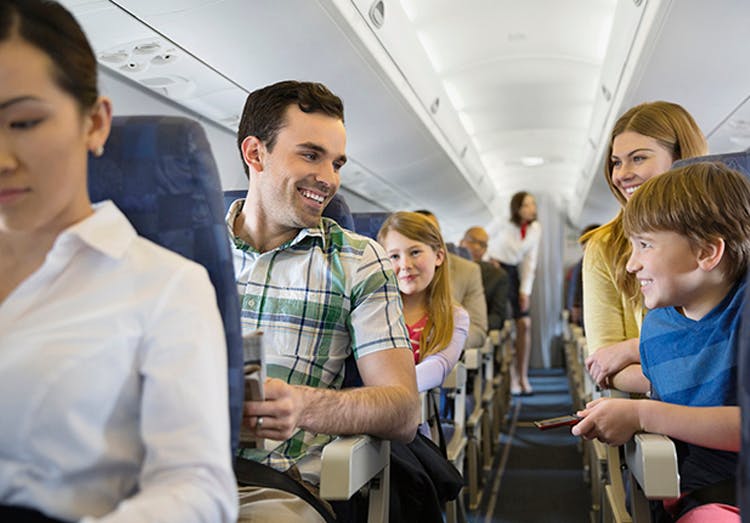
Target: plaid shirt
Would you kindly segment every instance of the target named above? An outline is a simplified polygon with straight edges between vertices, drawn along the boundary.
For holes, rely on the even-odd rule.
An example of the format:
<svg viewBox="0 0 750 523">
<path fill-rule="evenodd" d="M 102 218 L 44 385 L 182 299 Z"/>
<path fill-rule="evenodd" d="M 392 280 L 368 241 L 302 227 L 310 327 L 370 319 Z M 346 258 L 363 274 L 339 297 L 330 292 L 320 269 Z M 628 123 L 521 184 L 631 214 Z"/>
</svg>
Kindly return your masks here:
<svg viewBox="0 0 750 523">
<path fill-rule="evenodd" d="M 303 229 L 293 239 L 270 251 L 261 253 L 234 235 L 232 226 L 242 207 L 243 199 L 233 203 L 226 217 L 233 245 L 234 267 L 241 303 L 243 332 L 262 329 L 267 375 L 293 384 L 334 389 L 340 388 L 344 377 L 344 360 L 353 352 L 356 358 L 387 349 L 410 347 L 397 283 L 390 262 L 381 246 L 371 239 L 341 228 L 335 221 L 323 217 L 319 227 Z M 270 453 L 249 449 L 241 451 L 244 457 L 257 460 L 283 471 L 296 463 L 305 480 L 317 483 L 319 479 L 319 461 L 322 448 L 334 437 L 300 430 Z"/>
</svg>

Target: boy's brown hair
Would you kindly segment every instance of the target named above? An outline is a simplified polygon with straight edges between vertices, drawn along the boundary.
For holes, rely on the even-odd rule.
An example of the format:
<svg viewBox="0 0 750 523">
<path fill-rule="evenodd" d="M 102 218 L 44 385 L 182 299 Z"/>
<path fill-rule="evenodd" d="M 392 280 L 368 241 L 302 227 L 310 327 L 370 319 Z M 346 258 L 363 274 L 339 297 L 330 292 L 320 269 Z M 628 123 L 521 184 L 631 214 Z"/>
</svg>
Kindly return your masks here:
<svg viewBox="0 0 750 523">
<path fill-rule="evenodd" d="M 734 283 L 745 275 L 750 257 L 750 181 L 742 174 L 718 162 L 700 162 L 676 169 L 650 179 L 641 186 L 628 201 L 623 214 L 624 231 L 629 236 L 658 231 L 671 231 L 687 238 L 694 250 L 703 247 L 710 241 L 719 238 L 724 239 L 725 247 L 723 268 L 726 275 Z"/>
</svg>

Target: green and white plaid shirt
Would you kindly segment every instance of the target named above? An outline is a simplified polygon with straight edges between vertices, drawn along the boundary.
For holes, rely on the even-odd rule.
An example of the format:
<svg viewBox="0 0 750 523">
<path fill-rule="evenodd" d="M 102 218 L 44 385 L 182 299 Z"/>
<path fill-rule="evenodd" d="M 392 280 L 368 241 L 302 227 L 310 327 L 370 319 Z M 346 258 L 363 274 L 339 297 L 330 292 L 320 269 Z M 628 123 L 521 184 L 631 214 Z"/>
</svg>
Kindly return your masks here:
<svg viewBox="0 0 750 523">
<path fill-rule="evenodd" d="M 267 375 L 293 384 L 334 389 L 340 388 L 344 377 L 344 361 L 353 352 L 357 358 L 382 350 L 410 347 L 397 282 L 387 255 L 377 242 L 342 228 L 333 220 L 323 218 L 319 227 L 301 230 L 295 238 L 268 252 L 260 253 L 233 234 L 233 224 L 242 207 L 243 199 L 233 203 L 226 217 L 232 241 L 235 273 L 240 298 L 243 332 L 262 330 Z M 319 462 L 322 449 L 334 437 L 300 430 L 293 437 L 277 447 L 271 453 L 245 449 L 242 455 L 284 471 L 296 463 L 304 479 L 315 483 L 319 481 Z"/>
</svg>

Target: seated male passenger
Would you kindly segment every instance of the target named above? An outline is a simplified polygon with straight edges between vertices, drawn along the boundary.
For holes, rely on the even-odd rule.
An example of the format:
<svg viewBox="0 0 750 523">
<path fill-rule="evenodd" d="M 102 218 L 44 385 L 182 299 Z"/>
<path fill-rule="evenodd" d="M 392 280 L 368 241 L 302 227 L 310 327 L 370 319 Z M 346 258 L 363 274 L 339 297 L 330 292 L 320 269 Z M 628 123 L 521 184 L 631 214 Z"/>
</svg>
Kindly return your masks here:
<svg viewBox="0 0 750 523">
<path fill-rule="evenodd" d="M 500 266 L 483 260 L 488 248 L 489 235 L 484 228 L 477 226 L 467 229 L 459 245 L 468 249 L 474 262 L 479 264 L 487 309 L 488 329 L 493 330 L 502 330 L 507 315 L 508 301 L 508 292 L 510 283 L 508 273 Z"/>
<path fill-rule="evenodd" d="M 740 411 L 737 405 L 736 367 L 740 320 L 744 303 L 745 275 L 750 254 L 750 183 L 740 174 L 720 164 L 700 163 L 667 172 L 644 183 L 626 204 L 623 217 L 624 228 L 633 249 L 626 267 L 640 282 L 645 305 L 652 310 L 646 315 L 640 337 L 640 365 L 632 365 L 621 371 L 620 387 L 633 392 L 650 393 L 652 399 L 640 400 L 601 398 L 590 403 L 578 414 L 585 417 L 571 432 L 589 439 L 595 437 L 612 445 L 621 445 L 639 430 L 664 434 L 676 439 L 682 496 L 675 502 L 664 502 L 664 508 L 671 517 L 683 523 L 698 521 L 739 522 L 739 513 L 734 500 L 737 453 L 740 447 Z"/>
<path fill-rule="evenodd" d="M 320 83 L 284 81 L 260 89 L 248 95 L 239 129 L 238 144 L 249 180 L 248 198 L 232 203 L 226 220 L 233 240 L 236 275 L 242 306 L 243 331 L 263 330 L 268 379 L 265 384 L 265 402 L 246 402 L 244 424 L 258 437 L 281 441 L 271 453 L 245 451 L 240 455 L 263 463 L 304 481 L 313 491 L 319 482 L 321 449 L 338 434 L 366 433 L 388 439 L 411 441 L 420 422 L 414 363 L 395 278 L 387 256 L 377 242 L 341 228 L 335 222 L 320 215 L 339 187 L 341 167 L 346 163 L 343 102 Z M 321 517 L 299 498 L 290 499 L 285 493 L 257 487 L 240 488 L 240 521 L 321 521 Z M 341 391 L 344 360 L 353 352 L 365 386 Z"/>
<path fill-rule="evenodd" d="M 137 235 L 129 221 L 110 200 L 92 205 L 87 184 L 88 155 L 102 156 L 110 129 L 112 110 L 110 100 L 98 94 L 96 60 L 88 40 L 71 14 L 56 2 L 36 0 L 3 0 L 0 4 L 0 354 L 0 522 L 162 522 L 187 523 L 236 521 L 237 505 L 230 449 L 226 345 L 214 290 L 204 268 Z"/>
</svg>

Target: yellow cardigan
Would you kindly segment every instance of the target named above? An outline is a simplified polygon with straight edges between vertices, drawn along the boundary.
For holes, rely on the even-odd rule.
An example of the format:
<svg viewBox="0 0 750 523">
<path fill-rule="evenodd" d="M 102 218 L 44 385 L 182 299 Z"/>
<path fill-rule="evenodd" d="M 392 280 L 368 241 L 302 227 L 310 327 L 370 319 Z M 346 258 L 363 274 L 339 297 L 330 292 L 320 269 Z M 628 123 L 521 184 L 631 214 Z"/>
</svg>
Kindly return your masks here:
<svg viewBox="0 0 750 523">
<path fill-rule="evenodd" d="M 602 347 L 628 339 L 639 337 L 644 311 L 642 306 L 634 308 L 616 286 L 613 269 L 606 260 L 605 253 L 610 234 L 608 227 L 605 226 L 593 235 L 586 244 L 583 265 L 583 307 L 587 346 L 589 354 Z"/>
</svg>

